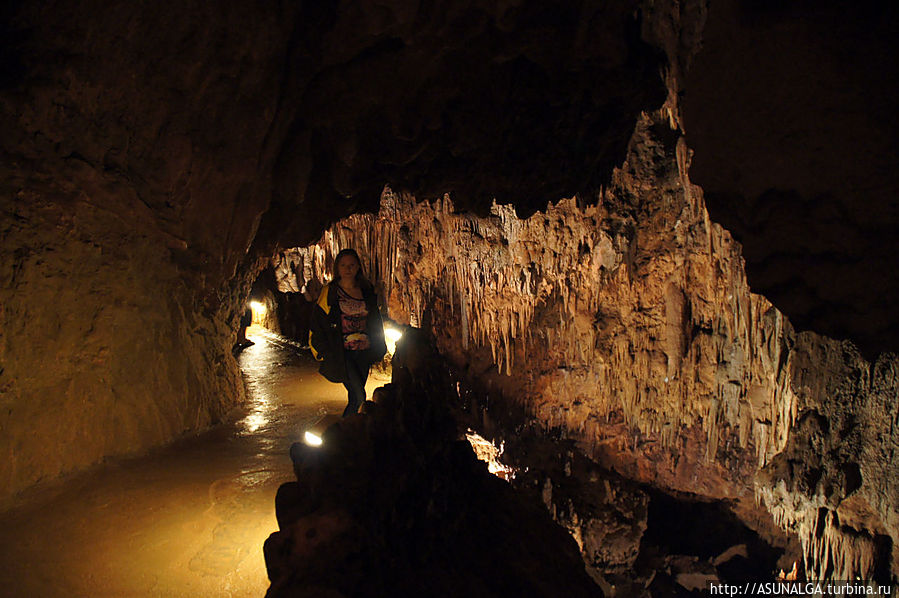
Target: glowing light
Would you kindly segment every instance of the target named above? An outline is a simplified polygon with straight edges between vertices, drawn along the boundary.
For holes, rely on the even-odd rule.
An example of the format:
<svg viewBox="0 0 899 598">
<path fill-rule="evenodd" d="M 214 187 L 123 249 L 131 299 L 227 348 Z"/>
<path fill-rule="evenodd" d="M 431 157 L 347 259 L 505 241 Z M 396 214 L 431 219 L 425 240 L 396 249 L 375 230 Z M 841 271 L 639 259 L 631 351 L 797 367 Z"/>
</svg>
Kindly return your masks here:
<svg viewBox="0 0 899 598">
<path fill-rule="evenodd" d="M 396 350 L 396 344 L 403 335 L 402 330 L 388 325 L 384 327 L 385 340 L 388 352 L 392 356 Z"/>
<path fill-rule="evenodd" d="M 268 419 L 264 413 L 258 412 L 254 412 L 245 417 L 240 423 L 244 426 L 246 433 L 254 433 L 268 423 Z"/>
<path fill-rule="evenodd" d="M 796 581 L 798 577 L 798 562 L 794 561 L 792 569 L 789 573 L 783 570 L 780 570 L 776 580 L 783 581 Z"/>
<path fill-rule="evenodd" d="M 515 478 L 517 471 L 513 468 L 500 462 L 499 458 L 502 454 L 504 450 L 504 443 L 501 443 L 499 447 L 470 429 L 466 433 L 466 437 L 474 450 L 478 459 L 487 463 L 489 472 L 494 475 L 508 481 Z"/>
<path fill-rule="evenodd" d="M 250 304 L 251 310 L 253 311 L 254 317 L 265 315 L 267 311 L 266 305 L 258 301 L 251 301 Z"/>
<path fill-rule="evenodd" d="M 323 445 L 323 438 L 325 430 L 329 427 L 342 419 L 340 415 L 334 414 L 322 413 L 321 417 L 311 425 L 307 427 L 304 433 L 304 440 L 308 446 L 317 447 Z"/>
</svg>

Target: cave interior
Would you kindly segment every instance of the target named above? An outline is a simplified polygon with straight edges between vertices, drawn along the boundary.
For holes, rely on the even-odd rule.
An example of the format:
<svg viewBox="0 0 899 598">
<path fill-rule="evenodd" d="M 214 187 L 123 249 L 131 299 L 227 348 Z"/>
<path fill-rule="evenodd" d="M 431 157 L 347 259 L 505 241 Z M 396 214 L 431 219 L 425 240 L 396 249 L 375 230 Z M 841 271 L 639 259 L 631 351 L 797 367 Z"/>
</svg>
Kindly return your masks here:
<svg viewBox="0 0 899 598">
<path fill-rule="evenodd" d="M 409 348 L 396 350 L 393 384 L 378 395 L 383 404 L 333 432 L 334 442 L 388 456 L 394 492 L 381 491 L 383 461 L 292 452 L 297 478 L 278 493 L 279 530 L 266 545 L 272 596 L 289 595 L 312 582 L 347 596 L 379 567 L 369 595 L 389 586 L 412 596 L 431 583 L 456 596 L 469 573 L 481 595 L 590 595 L 592 587 L 653 595 L 687 595 L 710 579 L 772 578 L 796 562 L 801 578 L 893 581 L 899 574 L 899 466 L 892 457 L 899 442 L 899 319 L 895 257 L 899 217 L 899 9 L 890 1 L 676 0 L 267 3 L 20 0 L 0 7 L 0 446 L 3 507 L 15 506 L 29 490 L 116 458 L 144 453 L 232 419 L 247 395 L 232 345 L 248 300 L 258 303 L 253 322 L 304 344 L 312 300 L 340 247 L 356 247 L 391 322 L 407 330 Z M 503 444 L 520 474 L 512 484 L 486 479 L 458 432 L 468 426 Z M 305 562 L 302 534 L 313 522 L 343 530 L 325 557 Z M 378 517 L 355 511 L 321 514 L 343 492 L 371 493 Z M 392 442 L 421 454 L 419 469 L 394 470 Z M 542 540 L 485 546 L 470 539 L 478 534 L 501 538 L 530 533 Z M 421 538 L 449 530 L 459 539 L 451 556 Z M 494 549 L 508 553 L 506 575 L 478 568 Z M 570 568 L 573 576 L 549 586 L 540 574 Z M 346 537 L 367 547 L 346 553 Z M 483 520 L 459 512 L 501 513 Z"/>
</svg>

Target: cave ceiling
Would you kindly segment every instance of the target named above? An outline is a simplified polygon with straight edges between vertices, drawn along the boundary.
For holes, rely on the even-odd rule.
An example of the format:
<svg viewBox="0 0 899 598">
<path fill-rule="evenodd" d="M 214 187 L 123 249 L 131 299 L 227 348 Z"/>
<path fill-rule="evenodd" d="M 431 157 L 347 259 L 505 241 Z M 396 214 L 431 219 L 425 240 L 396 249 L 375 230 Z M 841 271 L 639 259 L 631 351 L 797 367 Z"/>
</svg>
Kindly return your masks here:
<svg viewBox="0 0 899 598">
<path fill-rule="evenodd" d="M 227 278 L 252 245 L 257 253 L 312 241 L 331 222 L 354 211 L 374 211 L 384 182 L 427 199 L 450 191 L 458 208 L 485 214 L 494 198 L 526 215 L 571 194 L 592 197 L 622 162 L 638 115 L 665 103 L 668 60 L 658 35 L 647 35 L 647 15 L 660 3 L 620 0 L 565 3 L 523 2 L 231 3 L 208 1 L 188 4 L 45 0 L 7 3 L 2 12 L 0 144 L 7 181 L 14 187 L 40 183 L 47 193 L 125 185 L 154 216 L 180 265 Z M 678 3 L 680 39 L 668 44 L 687 67 L 696 38 L 683 34 L 701 30 L 706 5 L 711 6 L 701 48 L 680 87 L 689 146 L 694 150 L 691 178 L 706 190 L 711 214 L 744 244 L 752 289 L 767 295 L 800 326 L 859 342 L 867 353 L 895 348 L 899 319 L 890 309 L 899 286 L 892 253 L 897 225 L 897 119 L 892 104 L 897 89 L 896 10 L 884 3 L 790 2 L 695 1 Z"/>
<path fill-rule="evenodd" d="M 282 89 L 282 118 L 288 130 L 274 160 L 275 208 L 263 224 L 263 232 L 283 230 L 283 218 L 276 215 L 311 197 L 356 209 L 375 210 L 384 182 L 426 198 L 452 192 L 460 208 L 486 214 L 494 197 L 501 203 L 513 202 L 524 215 L 545 207 L 547 202 L 578 193 L 592 194 L 607 183 L 612 169 L 620 162 L 640 111 L 658 108 L 667 97 L 660 71 L 665 63 L 663 52 L 642 40 L 637 1 L 616 0 L 558 5 L 543 2 L 495 3 L 393 4 L 389 6 L 346 6 L 299 19 L 285 67 L 288 82 Z M 305 170 L 309 177 L 295 176 Z"/>
<path fill-rule="evenodd" d="M 50 163 L 79 161 L 104 177 L 124 179 L 159 216 L 171 234 L 209 255 L 182 260 L 198 267 L 219 257 L 209 230 L 227 229 L 226 241 L 240 246 L 259 224 L 255 243 L 260 250 L 312 241 L 328 223 L 353 211 L 375 210 L 384 182 L 426 198 L 452 192 L 459 207 L 485 214 L 494 198 L 528 214 L 564 196 L 595 194 L 621 162 L 638 114 L 660 107 L 667 94 L 662 75 L 667 60 L 659 48 L 643 40 L 639 0 L 593 1 L 553 4 L 536 1 L 515 2 L 235 3 L 212 1 L 181 4 L 45 0 L 9 4 L 3 14 L 4 150 L 8 160 L 42 158 L 47 179 L 61 168 Z M 212 210 L 233 211 L 226 198 L 236 194 L 233 219 L 207 223 Z M 262 222 L 235 226 L 263 212 Z"/>
</svg>

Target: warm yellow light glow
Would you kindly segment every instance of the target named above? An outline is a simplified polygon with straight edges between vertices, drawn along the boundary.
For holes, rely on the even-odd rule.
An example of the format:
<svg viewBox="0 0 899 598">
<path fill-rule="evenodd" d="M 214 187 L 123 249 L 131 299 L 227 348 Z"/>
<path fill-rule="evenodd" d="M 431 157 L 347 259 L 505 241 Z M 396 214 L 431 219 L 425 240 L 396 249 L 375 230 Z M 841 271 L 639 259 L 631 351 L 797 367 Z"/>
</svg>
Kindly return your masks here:
<svg viewBox="0 0 899 598">
<path fill-rule="evenodd" d="M 238 423 L 242 425 L 246 433 L 254 433 L 268 423 L 268 419 L 265 413 L 261 412 L 253 412 L 248 415 Z"/>
<path fill-rule="evenodd" d="M 250 306 L 253 312 L 254 320 L 257 316 L 261 316 L 266 314 L 267 310 L 266 305 L 258 301 L 251 301 Z"/>
<path fill-rule="evenodd" d="M 796 581 L 798 577 L 798 561 L 794 561 L 792 569 L 789 573 L 783 570 L 780 570 L 777 579 L 780 581 Z"/>
<path fill-rule="evenodd" d="M 508 481 L 515 478 L 516 470 L 510 466 L 504 464 L 499 461 L 504 449 L 503 442 L 499 447 L 470 429 L 466 433 L 466 437 L 474 450 L 478 459 L 487 463 L 489 472 L 494 475 Z"/>
<path fill-rule="evenodd" d="M 323 437 L 326 429 L 342 419 L 340 415 L 331 413 L 322 412 L 319 418 L 313 423 L 307 427 L 304 433 L 304 440 L 307 445 L 317 447 L 323 445 Z"/>
<path fill-rule="evenodd" d="M 396 344 L 403 334 L 402 330 L 392 326 L 388 325 L 384 327 L 385 340 L 387 347 L 388 354 L 393 355 L 396 350 Z"/>
</svg>

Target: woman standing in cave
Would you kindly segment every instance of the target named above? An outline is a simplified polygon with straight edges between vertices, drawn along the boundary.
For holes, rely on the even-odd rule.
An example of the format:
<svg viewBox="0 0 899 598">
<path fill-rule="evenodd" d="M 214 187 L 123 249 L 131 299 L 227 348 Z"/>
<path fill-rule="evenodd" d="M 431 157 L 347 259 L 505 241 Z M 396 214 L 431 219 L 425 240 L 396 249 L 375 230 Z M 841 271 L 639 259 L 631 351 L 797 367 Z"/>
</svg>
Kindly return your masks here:
<svg viewBox="0 0 899 598">
<path fill-rule="evenodd" d="M 327 380 L 337 383 L 343 383 L 348 392 L 348 404 L 343 413 L 344 417 L 356 413 L 365 399 L 365 385 L 371 365 L 383 358 L 386 351 L 382 321 L 373 287 L 364 276 L 358 254 L 352 249 L 342 249 L 335 258 L 332 281 L 324 286 L 315 305 L 310 325 L 310 346 L 316 359 L 322 362 L 319 371 Z"/>
</svg>

